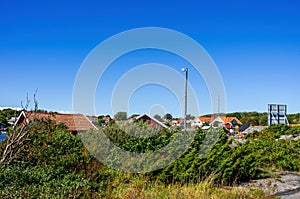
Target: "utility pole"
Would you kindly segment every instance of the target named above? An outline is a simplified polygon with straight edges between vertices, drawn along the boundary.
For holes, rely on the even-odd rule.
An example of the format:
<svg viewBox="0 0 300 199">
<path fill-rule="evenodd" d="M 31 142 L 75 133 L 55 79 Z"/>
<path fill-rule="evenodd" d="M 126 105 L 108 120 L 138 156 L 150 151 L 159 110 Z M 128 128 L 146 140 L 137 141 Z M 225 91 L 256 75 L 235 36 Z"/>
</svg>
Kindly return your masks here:
<svg viewBox="0 0 300 199">
<path fill-rule="evenodd" d="M 184 128 L 186 131 L 187 127 L 187 91 L 188 75 L 188 68 L 182 68 L 182 71 L 185 72 L 185 100 L 184 98 L 185 102 L 183 103 L 185 103 L 184 108 Z"/>
</svg>

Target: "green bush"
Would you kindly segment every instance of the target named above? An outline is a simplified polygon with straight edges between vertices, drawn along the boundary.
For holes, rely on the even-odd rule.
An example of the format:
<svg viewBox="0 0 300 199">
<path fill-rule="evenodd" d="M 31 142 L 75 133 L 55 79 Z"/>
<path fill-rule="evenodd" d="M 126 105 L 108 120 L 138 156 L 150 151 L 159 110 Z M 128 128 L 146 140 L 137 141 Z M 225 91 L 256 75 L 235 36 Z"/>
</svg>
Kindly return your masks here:
<svg viewBox="0 0 300 199">
<path fill-rule="evenodd" d="M 21 151 L 9 165 L 0 165 L 0 197 L 16 197 L 47 198 L 56 197 L 60 198 L 81 197 L 111 197 L 112 190 L 128 185 L 134 179 L 140 176 L 145 177 L 153 183 L 178 184 L 196 183 L 204 180 L 223 185 L 229 185 L 258 178 L 272 176 L 272 172 L 277 170 L 300 171 L 300 140 L 296 141 L 275 140 L 284 134 L 294 134 L 299 132 L 299 128 L 292 128 L 282 125 L 272 126 L 260 132 L 256 132 L 247 136 L 247 141 L 232 148 L 233 139 L 228 139 L 225 130 L 221 131 L 219 137 L 211 150 L 204 156 L 200 155 L 205 137 L 214 135 L 209 131 L 196 130 L 194 140 L 191 145 L 180 158 L 173 162 L 163 169 L 143 174 L 132 174 L 113 170 L 103 165 L 93 158 L 83 145 L 79 136 L 74 136 L 62 125 L 56 125 L 52 120 L 38 120 L 28 125 L 30 132 Z M 170 143 L 176 134 L 185 134 L 177 130 L 159 129 L 155 130 L 143 123 L 138 124 L 146 134 L 154 136 L 138 138 L 135 134 L 129 135 L 125 132 L 135 131 L 136 125 L 123 127 L 117 126 L 114 122 L 100 129 L 112 142 L 127 151 L 142 153 L 152 152 Z M 92 144 L 99 132 L 90 131 L 85 133 L 89 138 Z M 0 143 L 0 152 L 2 153 L 7 143 L 5 141 Z M 114 162 L 114 155 L 108 154 Z"/>
<path fill-rule="evenodd" d="M 230 145 L 232 141 L 227 139 L 224 133 L 222 135 L 211 151 L 203 158 L 199 158 L 199 148 L 197 147 L 201 142 L 201 135 L 205 134 L 200 129 L 197 133 L 196 139 L 192 145 L 194 147 L 188 151 L 179 159 L 164 169 L 158 174 L 158 178 L 166 183 L 170 183 L 179 181 L 185 183 L 191 181 L 197 181 L 209 178 L 210 179 L 219 184 L 229 184 L 238 183 L 264 177 L 272 176 L 274 171 L 278 170 L 293 171 L 300 171 L 300 140 L 296 141 L 274 140 L 280 137 L 280 135 L 297 132 L 298 129 L 294 130 L 294 129 L 284 125 L 276 125 L 268 128 L 263 131 L 249 137 L 256 140 L 248 141 L 235 147 L 231 148 Z"/>
<path fill-rule="evenodd" d="M 102 170 L 97 161 L 87 152 L 78 136 L 74 136 L 64 128 L 55 126 L 53 122 L 48 120 L 38 120 L 28 125 L 32 129 L 28 136 L 28 141 L 21 152 L 11 164 L 7 165 L 0 165 L 0 185 L 2 188 L 0 192 L 0 197 L 22 197 L 26 196 L 35 198 L 38 197 L 47 198 L 52 196 L 59 197 L 80 197 L 93 195 L 98 196 L 104 195 L 107 184 L 107 177 L 101 175 Z M 1 142 L 1 151 L 3 152 L 6 142 Z M 94 171 L 95 167 L 98 170 Z"/>
</svg>

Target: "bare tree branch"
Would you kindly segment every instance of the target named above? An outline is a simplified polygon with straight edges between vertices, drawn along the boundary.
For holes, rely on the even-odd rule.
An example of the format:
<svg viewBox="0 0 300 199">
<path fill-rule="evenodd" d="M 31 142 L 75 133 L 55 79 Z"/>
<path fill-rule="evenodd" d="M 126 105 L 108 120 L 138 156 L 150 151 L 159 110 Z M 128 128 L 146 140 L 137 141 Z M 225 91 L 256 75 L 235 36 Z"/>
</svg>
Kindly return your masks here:
<svg viewBox="0 0 300 199">
<path fill-rule="evenodd" d="M 21 106 L 23 110 L 28 110 L 29 104 L 30 104 L 30 100 L 28 96 L 28 93 L 26 93 L 26 102 L 24 106 L 22 100 L 21 102 Z"/>
<path fill-rule="evenodd" d="M 33 96 L 34 100 L 34 111 L 37 111 L 38 109 L 38 101 L 36 97 L 37 91 L 38 93 L 38 88 L 37 88 Z"/>
<path fill-rule="evenodd" d="M 5 165 L 9 164 L 13 161 L 17 161 L 17 157 L 21 151 L 25 148 L 27 142 L 31 140 L 27 138 L 30 132 L 31 132 L 33 127 L 30 123 L 35 121 L 30 121 L 28 124 L 26 123 L 21 126 L 17 127 L 15 126 L 12 133 L 8 135 L 6 139 L 6 143 L 7 143 L 4 150 L 3 151 L 2 156 L 0 160 L 0 164 Z M 30 103 L 30 100 L 27 92 L 26 98 L 26 102 L 24 106 L 23 107 L 23 103 L 21 100 L 21 107 L 22 105 L 23 110 L 27 111 Z M 34 110 L 37 111 L 38 109 L 38 101 L 36 97 L 36 95 L 38 90 L 37 88 L 33 96 L 34 100 Z M 35 115 L 33 115 L 34 120 L 35 119 Z"/>
</svg>

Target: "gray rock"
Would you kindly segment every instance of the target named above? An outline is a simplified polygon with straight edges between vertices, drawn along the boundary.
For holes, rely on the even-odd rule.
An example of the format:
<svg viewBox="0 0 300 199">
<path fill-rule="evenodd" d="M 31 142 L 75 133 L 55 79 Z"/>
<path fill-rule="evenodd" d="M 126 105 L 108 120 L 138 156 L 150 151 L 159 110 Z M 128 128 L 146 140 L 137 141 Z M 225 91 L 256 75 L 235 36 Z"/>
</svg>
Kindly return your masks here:
<svg viewBox="0 0 300 199">
<path fill-rule="evenodd" d="M 300 197 L 300 175 L 296 173 L 279 173 L 277 174 L 281 177 L 277 178 L 270 178 L 266 179 L 254 180 L 249 183 L 244 184 L 243 186 L 256 188 L 261 190 L 270 195 L 274 195 L 281 198 L 282 199 L 299 199 Z"/>
</svg>

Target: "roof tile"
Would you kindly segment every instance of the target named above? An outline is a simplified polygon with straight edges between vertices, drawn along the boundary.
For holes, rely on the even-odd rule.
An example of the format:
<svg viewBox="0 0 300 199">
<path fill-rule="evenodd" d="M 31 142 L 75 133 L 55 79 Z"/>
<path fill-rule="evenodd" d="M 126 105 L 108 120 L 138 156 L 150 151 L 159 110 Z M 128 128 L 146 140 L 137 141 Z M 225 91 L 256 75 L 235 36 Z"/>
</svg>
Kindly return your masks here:
<svg viewBox="0 0 300 199">
<path fill-rule="evenodd" d="M 97 130 L 95 129 L 97 129 L 91 122 L 87 117 L 81 114 L 68 114 L 50 113 L 30 112 L 26 112 L 26 117 L 30 120 L 34 118 L 34 117 L 39 118 L 50 119 L 55 121 L 56 123 L 57 124 L 62 123 L 61 122 L 65 124 L 69 131 L 85 131 L 91 129 Z"/>
</svg>

